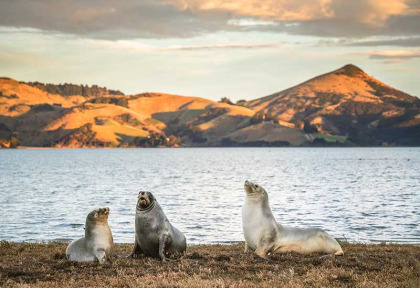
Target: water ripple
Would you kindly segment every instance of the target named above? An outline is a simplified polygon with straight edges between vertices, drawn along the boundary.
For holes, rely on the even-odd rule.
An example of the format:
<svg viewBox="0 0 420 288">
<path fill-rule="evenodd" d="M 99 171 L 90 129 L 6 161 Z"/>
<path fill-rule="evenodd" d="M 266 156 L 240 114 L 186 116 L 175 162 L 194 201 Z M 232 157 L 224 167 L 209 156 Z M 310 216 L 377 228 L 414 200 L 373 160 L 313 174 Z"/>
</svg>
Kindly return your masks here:
<svg viewBox="0 0 420 288">
<path fill-rule="evenodd" d="M 241 209 L 244 199 L 243 183 L 246 179 L 256 181 L 268 191 L 273 212 L 279 222 L 285 225 L 322 227 L 336 237 L 350 241 L 377 242 L 387 241 L 396 242 L 420 243 L 420 231 L 417 226 L 420 221 L 420 148 L 222 148 L 184 149 L 112 149 L 0 150 L 0 161 L 2 168 L 0 175 L 0 207 L 3 216 L 0 222 L 0 240 L 21 241 L 45 241 L 56 240 L 65 241 L 84 235 L 83 225 L 87 214 L 95 207 L 109 206 L 111 210 L 109 222 L 116 242 L 132 242 L 134 238 L 134 216 L 137 193 L 141 190 L 152 191 L 172 223 L 185 233 L 189 243 L 234 243 L 243 240 L 241 217 Z"/>
</svg>

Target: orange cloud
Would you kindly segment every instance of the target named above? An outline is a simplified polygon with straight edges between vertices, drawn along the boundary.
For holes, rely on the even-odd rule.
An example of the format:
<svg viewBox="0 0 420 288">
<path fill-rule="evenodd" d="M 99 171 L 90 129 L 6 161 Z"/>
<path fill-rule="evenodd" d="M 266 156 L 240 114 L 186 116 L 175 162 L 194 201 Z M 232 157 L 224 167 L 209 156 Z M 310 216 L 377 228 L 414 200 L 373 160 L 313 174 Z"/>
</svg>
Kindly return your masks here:
<svg viewBox="0 0 420 288">
<path fill-rule="evenodd" d="M 381 50 L 377 51 L 368 51 L 363 54 L 368 55 L 369 55 L 369 58 L 373 59 L 384 60 L 385 65 L 386 64 L 392 64 L 399 63 L 420 57 L 420 51 L 416 50 L 417 51 L 407 50 Z"/>
<path fill-rule="evenodd" d="M 268 0 L 264 1 L 256 0 L 180 0 L 167 0 L 167 3 L 173 4 L 182 10 L 188 10 L 194 13 L 217 11 L 228 12 L 235 16 L 263 18 L 264 19 L 282 21 L 298 21 L 331 17 L 333 12 L 328 9 L 332 0 L 305 0 L 301 1 L 289 0 Z"/>
<path fill-rule="evenodd" d="M 227 12 L 237 17 L 254 17 L 267 20 L 284 21 L 302 21 L 324 19 L 350 19 L 373 26 L 382 26 L 388 18 L 394 15 L 406 15 L 420 12 L 409 8 L 408 3 L 411 0 L 384 0 L 380 1 L 374 0 L 306 0 L 299 1 L 293 0 L 268 0 L 264 1 L 258 0 L 166 0 L 166 2 L 176 6 L 178 9 L 187 10 L 193 13 L 214 12 Z"/>
</svg>

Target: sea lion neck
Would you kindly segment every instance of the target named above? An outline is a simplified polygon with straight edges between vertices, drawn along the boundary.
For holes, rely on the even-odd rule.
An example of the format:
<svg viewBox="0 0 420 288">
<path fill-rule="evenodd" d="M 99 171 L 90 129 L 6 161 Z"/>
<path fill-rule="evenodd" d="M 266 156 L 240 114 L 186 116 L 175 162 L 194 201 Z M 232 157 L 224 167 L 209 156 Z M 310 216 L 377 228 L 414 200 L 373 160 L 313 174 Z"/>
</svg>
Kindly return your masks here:
<svg viewBox="0 0 420 288">
<path fill-rule="evenodd" d="M 136 205 L 137 210 L 142 212 L 145 213 L 143 212 L 148 212 L 153 209 L 156 205 L 156 200 L 152 200 L 154 201 L 148 206 L 144 208 L 137 204 L 137 207 Z"/>
</svg>

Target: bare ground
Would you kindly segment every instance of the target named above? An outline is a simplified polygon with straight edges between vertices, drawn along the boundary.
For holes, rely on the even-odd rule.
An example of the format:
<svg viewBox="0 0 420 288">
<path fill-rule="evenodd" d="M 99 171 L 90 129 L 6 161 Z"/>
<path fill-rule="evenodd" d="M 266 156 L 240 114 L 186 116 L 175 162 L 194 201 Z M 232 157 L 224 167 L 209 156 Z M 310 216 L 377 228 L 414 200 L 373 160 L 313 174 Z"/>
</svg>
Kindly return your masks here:
<svg viewBox="0 0 420 288">
<path fill-rule="evenodd" d="M 65 255 L 66 244 L 60 243 L 37 244 L 0 242 L 0 285 L 7 287 L 177 287 L 349 287 L 420 287 L 420 247 L 412 245 L 385 245 L 341 244 L 346 256 L 321 258 L 320 255 L 302 255 L 291 253 L 270 255 L 270 261 L 260 259 L 251 254 L 243 254 L 243 245 L 203 245 L 189 246 L 186 254 L 179 259 L 165 263 L 152 258 L 130 259 L 121 258 L 130 252 L 132 247 L 128 244 L 119 244 L 115 246 L 115 255 L 112 262 L 108 262 L 103 265 L 96 263 L 76 263 L 67 261 Z"/>
</svg>

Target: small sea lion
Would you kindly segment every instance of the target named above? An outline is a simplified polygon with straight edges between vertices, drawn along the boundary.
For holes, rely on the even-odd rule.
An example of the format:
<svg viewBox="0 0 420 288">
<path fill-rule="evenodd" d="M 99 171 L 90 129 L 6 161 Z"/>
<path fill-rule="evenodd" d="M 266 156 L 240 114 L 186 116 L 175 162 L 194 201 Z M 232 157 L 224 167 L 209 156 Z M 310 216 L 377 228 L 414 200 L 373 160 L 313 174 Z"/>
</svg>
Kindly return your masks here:
<svg viewBox="0 0 420 288">
<path fill-rule="evenodd" d="M 151 192 L 145 192 L 141 191 L 138 195 L 138 200 L 136 208 L 135 225 L 135 242 L 131 253 L 128 257 L 132 257 L 143 254 L 149 257 L 159 258 L 163 261 L 169 260 L 166 255 L 172 255 L 184 253 L 186 250 L 186 238 L 178 229 L 171 225 L 159 204 Z"/>
<path fill-rule="evenodd" d="M 98 260 L 101 264 L 110 258 L 113 245 L 113 237 L 108 223 L 109 207 L 92 210 L 86 217 L 85 232 L 85 237 L 74 240 L 67 246 L 66 253 L 67 259 L 78 262 L 87 261 L 93 261 Z"/>
<path fill-rule="evenodd" d="M 337 255 L 344 255 L 343 251 L 339 243 L 331 236 L 323 230 L 318 228 L 305 228 L 307 229 L 289 227 L 279 224 L 275 219 L 269 205 L 268 195 L 264 188 L 245 180 L 244 188 L 246 193 L 246 197 L 242 212 L 242 221 L 245 240 L 245 252 L 252 249 L 259 257 L 266 258 L 267 254 L 273 252 L 285 252 L 292 251 L 300 253 L 312 253 L 319 252 Z"/>
</svg>

